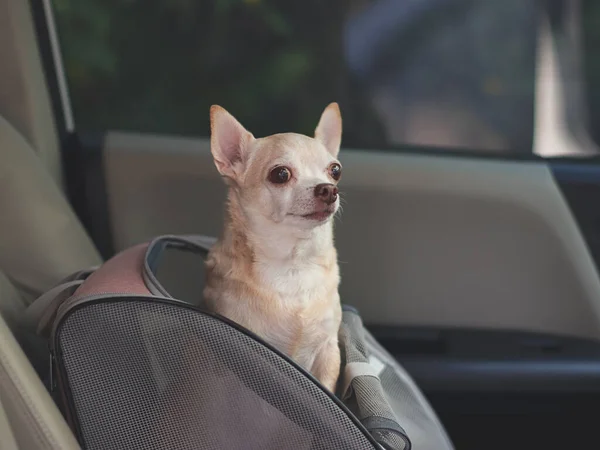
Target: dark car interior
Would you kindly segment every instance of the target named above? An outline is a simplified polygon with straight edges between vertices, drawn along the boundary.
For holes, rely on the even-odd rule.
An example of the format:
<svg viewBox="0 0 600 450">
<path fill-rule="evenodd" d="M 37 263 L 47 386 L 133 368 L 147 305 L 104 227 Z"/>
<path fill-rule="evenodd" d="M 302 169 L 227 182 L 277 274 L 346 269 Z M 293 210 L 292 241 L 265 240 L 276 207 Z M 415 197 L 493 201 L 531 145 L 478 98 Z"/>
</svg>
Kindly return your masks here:
<svg viewBox="0 0 600 450">
<path fill-rule="evenodd" d="M 311 134 L 317 114 L 330 101 L 338 101 L 345 121 L 342 148 L 344 212 L 335 229 L 342 276 L 341 301 L 357 308 L 374 336 L 412 376 L 435 410 L 458 450 L 594 448 L 596 410 L 600 404 L 600 94 L 600 5 L 593 1 L 449 0 L 394 1 L 372 0 L 319 2 L 151 0 L 144 2 L 117 0 L 0 0 L 0 298 L 3 357 L 12 358 L 26 344 L 20 337 L 19 319 L 26 305 L 69 273 L 98 263 L 127 248 L 165 233 L 220 235 L 225 188 L 210 155 L 208 110 L 215 102 L 231 110 L 257 137 L 284 130 Z M 15 399 L 0 379 L 0 417 L 6 415 L 20 448 L 47 448 L 34 443 Z M 39 411 L 68 443 L 68 428 L 51 417 L 57 414 L 29 362 L 18 356 L 20 374 L 40 401 Z"/>
</svg>

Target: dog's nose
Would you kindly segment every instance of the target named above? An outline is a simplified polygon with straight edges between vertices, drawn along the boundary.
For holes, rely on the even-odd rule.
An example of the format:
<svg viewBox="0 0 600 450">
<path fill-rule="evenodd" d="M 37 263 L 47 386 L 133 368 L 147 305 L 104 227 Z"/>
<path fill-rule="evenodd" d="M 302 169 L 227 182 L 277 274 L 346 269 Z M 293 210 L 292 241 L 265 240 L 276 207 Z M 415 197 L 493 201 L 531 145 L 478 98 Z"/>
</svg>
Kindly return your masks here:
<svg viewBox="0 0 600 450">
<path fill-rule="evenodd" d="M 315 197 L 319 198 L 321 200 L 327 204 L 332 204 L 337 200 L 338 194 L 338 189 L 335 185 L 328 183 L 324 183 L 316 186 L 314 190 Z"/>
</svg>

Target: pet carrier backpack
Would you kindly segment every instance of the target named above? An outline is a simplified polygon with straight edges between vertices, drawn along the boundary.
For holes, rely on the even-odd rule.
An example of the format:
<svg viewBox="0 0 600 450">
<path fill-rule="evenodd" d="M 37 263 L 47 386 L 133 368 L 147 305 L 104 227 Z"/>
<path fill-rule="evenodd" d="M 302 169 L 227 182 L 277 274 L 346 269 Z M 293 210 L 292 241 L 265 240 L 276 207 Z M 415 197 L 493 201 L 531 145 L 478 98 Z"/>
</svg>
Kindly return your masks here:
<svg viewBox="0 0 600 450">
<path fill-rule="evenodd" d="M 213 449 L 272 450 L 334 449 L 443 450 L 452 448 L 450 441 L 429 405 L 407 374 L 364 328 L 359 313 L 350 307 L 344 307 L 340 336 L 342 364 L 336 396 L 323 388 L 318 381 L 288 358 L 242 327 L 222 317 L 206 312 L 201 305 L 204 259 L 215 239 L 201 236 L 163 236 L 118 254 L 102 266 L 75 273 L 35 301 L 27 311 L 29 323 L 38 334 L 47 338 L 50 349 L 50 389 L 83 448 L 92 450 Z"/>
</svg>

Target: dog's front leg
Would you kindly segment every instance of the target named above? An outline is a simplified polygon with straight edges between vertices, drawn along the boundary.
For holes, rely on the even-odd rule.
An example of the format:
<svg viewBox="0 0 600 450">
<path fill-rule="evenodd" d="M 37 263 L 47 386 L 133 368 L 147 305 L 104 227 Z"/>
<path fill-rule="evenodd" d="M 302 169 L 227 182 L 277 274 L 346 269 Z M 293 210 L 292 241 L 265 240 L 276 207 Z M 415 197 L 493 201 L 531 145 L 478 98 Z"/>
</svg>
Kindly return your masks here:
<svg viewBox="0 0 600 450">
<path fill-rule="evenodd" d="M 334 393 L 339 375 L 341 359 L 339 346 L 337 337 L 328 341 L 318 352 L 313 365 L 312 372 L 313 376 L 319 380 L 321 384 Z"/>
</svg>

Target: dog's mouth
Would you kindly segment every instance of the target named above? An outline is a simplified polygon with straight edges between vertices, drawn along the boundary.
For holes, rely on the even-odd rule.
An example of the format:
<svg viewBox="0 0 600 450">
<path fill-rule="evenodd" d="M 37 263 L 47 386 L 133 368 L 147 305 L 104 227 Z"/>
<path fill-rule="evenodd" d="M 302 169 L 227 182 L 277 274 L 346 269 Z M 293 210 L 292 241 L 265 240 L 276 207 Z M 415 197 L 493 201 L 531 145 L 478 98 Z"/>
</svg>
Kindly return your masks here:
<svg viewBox="0 0 600 450">
<path fill-rule="evenodd" d="M 325 209 L 327 210 L 318 211 L 311 213 L 298 216 L 308 220 L 321 221 L 327 220 L 330 217 L 334 214 L 335 210 L 333 209 Z"/>
</svg>

